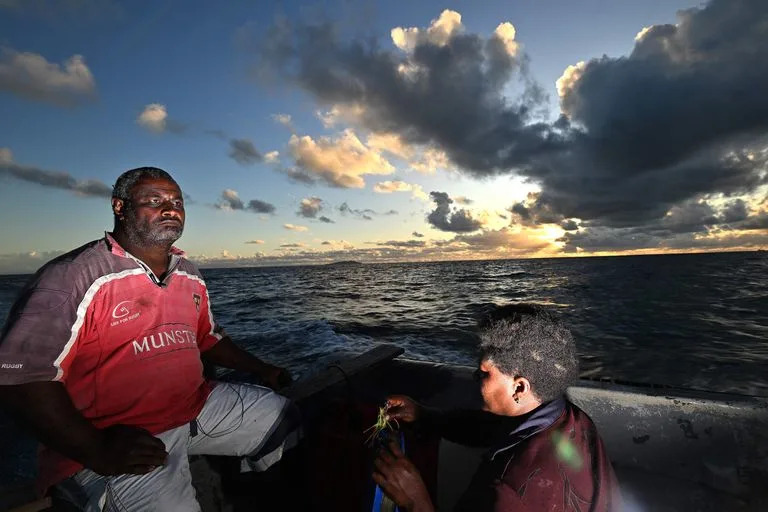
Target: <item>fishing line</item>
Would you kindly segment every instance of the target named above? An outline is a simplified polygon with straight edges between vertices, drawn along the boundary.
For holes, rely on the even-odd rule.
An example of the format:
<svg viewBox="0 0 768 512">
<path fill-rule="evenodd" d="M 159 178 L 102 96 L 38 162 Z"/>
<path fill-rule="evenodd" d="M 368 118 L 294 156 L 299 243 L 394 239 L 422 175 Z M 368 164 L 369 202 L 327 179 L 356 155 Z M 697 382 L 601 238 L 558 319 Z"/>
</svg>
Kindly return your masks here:
<svg viewBox="0 0 768 512">
<path fill-rule="evenodd" d="M 232 406 L 226 414 L 222 416 L 220 420 L 207 432 L 203 429 L 199 422 L 195 418 L 198 430 L 206 437 L 213 439 L 225 436 L 237 430 L 243 425 L 245 411 L 244 400 L 242 396 L 236 388 L 229 383 L 225 384 L 238 396 L 241 408 L 240 418 L 236 425 L 218 433 L 215 432 L 217 427 L 226 419 L 227 419 L 237 405 L 237 400 Z"/>
</svg>

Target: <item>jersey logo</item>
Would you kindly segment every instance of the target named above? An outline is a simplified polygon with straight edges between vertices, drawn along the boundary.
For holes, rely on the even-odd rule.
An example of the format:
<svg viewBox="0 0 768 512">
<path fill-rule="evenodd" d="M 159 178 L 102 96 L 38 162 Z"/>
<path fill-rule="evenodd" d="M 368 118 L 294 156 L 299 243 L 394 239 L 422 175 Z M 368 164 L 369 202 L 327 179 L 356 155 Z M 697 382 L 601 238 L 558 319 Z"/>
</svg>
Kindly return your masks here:
<svg viewBox="0 0 768 512">
<path fill-rule="evenodd" d="M 141 313 L 139 308 L 136 308 L 133 300 L 126 300 L 118 303 L 113 309 L 111 315 L 113 319 L 110 323 L 111 327 L 127 323 L 126 322 L 134 320 L 139 317 Z"/>
<path fill-rule="evenodd" d="M 196 307 L 197 312 L 199 312 L 201 300 L 201 296 L 198 294 L 193 294 L 193 301 Z"/>
<path fill-rule="evenodd" d="M 129 315 L 130 314 L 130 310 L 128 306 L 132 301 L 128 300 L 129 301 L 122 301 L 116 305 L 112 312 L 112 317 L 115 319 L 119 319 Z"/>
</svg>

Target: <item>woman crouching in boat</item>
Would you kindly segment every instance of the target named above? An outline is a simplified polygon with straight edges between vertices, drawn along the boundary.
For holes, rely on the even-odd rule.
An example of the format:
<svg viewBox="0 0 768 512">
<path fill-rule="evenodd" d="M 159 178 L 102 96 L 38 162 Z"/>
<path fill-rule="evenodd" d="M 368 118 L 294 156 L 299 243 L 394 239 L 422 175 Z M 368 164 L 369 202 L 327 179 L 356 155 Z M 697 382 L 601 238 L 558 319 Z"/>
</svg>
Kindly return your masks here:
<svg viewBox="0 0 768 512">
<path fill-rule="evenodd" d="M 442 437 L 461 444 L 490 447 L 455 510 L 483 512 L 489 511 L 613 512 L 621 509 L 621 499 L 615 475 L 595 425 L 588 416 L 565 397 L 566 388 L 578 377 L 578 363 L 573 336 L 567 328 L 542 311 L 534 314 L 495 321 L 480 334 L 480 363 L 476 375 L 479 380 L 485 411 L 443 412 L 428 408 L 403 395 L 389 396 L 387 403 L 389 418 L 407 422 L 419 421 L 420 426 L 439 433 Z M 374 480 L 393 501 L 409 512 L 425 512 L 435 510 L 419 472 L 393 442 L 388 450 L 382 450 L 375 462 Z"/>
</svg>

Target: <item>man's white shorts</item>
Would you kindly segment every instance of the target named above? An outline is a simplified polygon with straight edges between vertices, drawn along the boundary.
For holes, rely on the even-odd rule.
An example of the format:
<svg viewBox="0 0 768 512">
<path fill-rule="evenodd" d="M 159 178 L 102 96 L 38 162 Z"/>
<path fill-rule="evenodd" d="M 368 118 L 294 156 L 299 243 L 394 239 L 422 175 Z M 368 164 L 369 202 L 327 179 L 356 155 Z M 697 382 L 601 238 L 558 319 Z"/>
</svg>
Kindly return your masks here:
<svg viewBox="0 0 768 512">
<path fill-rule="evenodd" d="M 58 487 L 69 501 L 79 501 L 86 511 L 131 511 L 194 512 L 200 510 L 192 485 L 188 455 L 214 455 L 243 456 L 242 469 L 262 471 L 281 459 L 283 451 L 295 445 L 300 434 L 297 416 L 288 399 L 262 386 L 218 382 L 214 387 L 195 423 L 181 426 L 157 435 L 164 443 L 168 453 L 167 464 L 145 475 L 122 475 L 106 477 L 87 469 L 82 470 Z"/>
</svg>

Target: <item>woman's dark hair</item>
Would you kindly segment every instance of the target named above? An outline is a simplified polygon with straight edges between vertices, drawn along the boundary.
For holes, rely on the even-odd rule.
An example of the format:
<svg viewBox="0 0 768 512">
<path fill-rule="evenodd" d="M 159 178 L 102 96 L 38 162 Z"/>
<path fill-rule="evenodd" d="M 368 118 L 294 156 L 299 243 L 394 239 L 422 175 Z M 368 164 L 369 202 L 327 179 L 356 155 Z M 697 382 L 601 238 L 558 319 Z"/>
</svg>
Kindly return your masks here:
<svg viewBox="0 0 768 512">
<path fill-rule="evenodd" d="M 564 394 L 567 388 L 578 376 L 578 360 L 573 336 L 567 328 L 548 313 L 537 309 L 531 314 L 519 314 L 493 322 L 480 333 L 480 348 L 481 360 L 492 362 L 502 373 L 515 377 L 525 377 L 530 382 L 534 395 L 544 403 L 548 402 Z"/>
<path fill-rule="evenodd" d="M 176 183 L 169 173 L 161 169 L 154 167 L 142 167 L 129 170 L 120 175 L 113 187 L 112 193 L 112 197 L 126 201 L 130 199 L 130 194 L 133 187 L 141 180 L 146 178 L 151 179 L 163 179 L 171 182 Z"/>
</svg>

